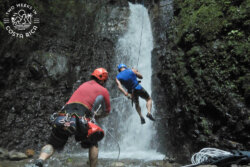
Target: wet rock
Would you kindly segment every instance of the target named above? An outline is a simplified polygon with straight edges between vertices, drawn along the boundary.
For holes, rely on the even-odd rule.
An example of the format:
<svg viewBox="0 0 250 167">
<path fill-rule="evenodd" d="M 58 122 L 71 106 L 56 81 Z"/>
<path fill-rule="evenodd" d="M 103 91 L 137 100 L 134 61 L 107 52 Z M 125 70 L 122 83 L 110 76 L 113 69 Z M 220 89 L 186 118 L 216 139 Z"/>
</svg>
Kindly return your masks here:
<svg viewBox="0 0 250 167">
<path fill-rule="evenodd" d="M 10 151 L 8 157 L 10 160 L 18 160 L 27 159 L 28 157 L 25 153 L 19 152 L 12 150 L 14 151 Z"/>
<path fill-rule="evenodd" d="M 8 152 L 9 151 L 3 148 L 0 148 L 0 160 L 2 160 L 7 159 L 9 154 Z"/>
<path fill-rule="evenodd" d="M 29 66 L 28 68 L 32 78 L 36 79 L 40 79 L 43 75 L 43 72 L 41 67 L 39 66 L 41 65 L 36 62 L 32 62 Z"/>
<path fill-rule="evenodd" d="M 117 167 L 125 167 L 125 164 L 121 162 L 114 162 L 110 164 L 112 165 L 110 166 Z"/>
<path fill-rule="evenodd" d="M 126 29 L 129 12 L 127 0 L 120 0 L 109 4 L 109 0 L 105 0 L 99 3 L 92 1 L 75 1 L 62 3 L 61 1 L 55 2 L 38 2 L 37 7 L 42 17 L 47 18 L 39 27 L 40 31 L 35 38 L 24 40 L 15 40 L 8 37 L 2 30 L 0 33 L 0 50 L 2 57 L 0 61 L 0 73 L 1 115 L 0 119 L 2 123 L 0 129 L 0 145 L 9 149 L 14 149 L 21 150 L 30 148 L 39 149 L 43 142 L 48 139 L 50 132 L 50 127 L 47 122 L 49 115 L 60 110 L 75 89 L 82 83 L 88 80 L 90 75 L 94 68 L 103 66 L 111 73 L 111 79 L 116 72 L 113 68 L 113 58 L 115 54 L 115 45 L 118 38 Z M 115 82 L 110 80 L 111 86 Z M 0 1 L 0 6 L 4 6 Z"/>
<path fill-rule="evenodd" d="M 173 163 L 177 160 L 173 157 L 170 157 L 166 156 L 163 161 L 166 162 Z"/>
</svg>

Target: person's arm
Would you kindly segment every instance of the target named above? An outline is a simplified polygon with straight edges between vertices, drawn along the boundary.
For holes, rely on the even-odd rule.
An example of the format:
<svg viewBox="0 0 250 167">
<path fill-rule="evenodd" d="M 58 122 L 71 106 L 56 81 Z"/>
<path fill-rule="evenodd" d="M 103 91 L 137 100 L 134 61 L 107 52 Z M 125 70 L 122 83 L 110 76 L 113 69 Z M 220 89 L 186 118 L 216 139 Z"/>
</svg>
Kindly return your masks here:
<svg viewBox="0 0 250 167">
<path fill-rule="evenodd" d="M 143 79 L 143 77 L 136 69 L 132 69 L 132 70 L 139 79 Z"/>
<path fill-rule="evenodd" d="M 104 101 L 106 108 L 105 113 L 109 114 L 111 109 L 110 98 L 110 96 L 108 91 L 107 88 L 104 94 Z"/>
<path fill-rule="evenodd" d="M 110 112 L 111 109 L 110 100 L 109 92 L 107 90 L 102 94 L 104 95 L 100 97 L 102 97 L 101 110 L 105 112 L 100 112 L 101 114 L 96 113 L 96 114 L 95 118 L 97 119 L 107 117 Z"/>
<path fill-rule="evenodd" d="M 122 85 L 118 79 L 116 77 L 116 82 L 119 89 L 125 96 L 128 96 L 129 93 L 123 89 L 125 88 L 122 87 Z"/>
</svg>

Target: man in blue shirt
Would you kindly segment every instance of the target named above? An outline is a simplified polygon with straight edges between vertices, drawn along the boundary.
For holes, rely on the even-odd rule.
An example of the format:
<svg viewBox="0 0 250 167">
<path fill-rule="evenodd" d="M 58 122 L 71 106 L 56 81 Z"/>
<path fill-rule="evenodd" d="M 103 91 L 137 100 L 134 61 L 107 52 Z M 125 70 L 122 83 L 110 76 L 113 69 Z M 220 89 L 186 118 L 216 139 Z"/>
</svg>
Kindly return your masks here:
<svg viewBox="0 0 250 167">
<path fill-rule="evenodd" d="M 141 119 L 141 124 L 145 124 L 145 120 L 141 113 L 141 108 L 139 104 L 139 96 L 144 99 L 146 100 L 146 105 L 148 112 L 146 116 L 151 120 L 154 121 L 156 120 L 151 116 L 152 100 L 151 98 L 144 88 L 141 86 L 137 80 L 137 78 L 142 79 L 143 79 L 142 75 L 136 70 L 134 69 L 130 69 L 124 64 L 119 64 L 118 67 L 119 74 L 116 77 L 116 82 L 120 91 L 126 96 L 131 99 L 134 103 L 135 101 L 136 109 Z M 127 91 L 122 87 L 124 86 L 127 90 Z"/>
</svg>

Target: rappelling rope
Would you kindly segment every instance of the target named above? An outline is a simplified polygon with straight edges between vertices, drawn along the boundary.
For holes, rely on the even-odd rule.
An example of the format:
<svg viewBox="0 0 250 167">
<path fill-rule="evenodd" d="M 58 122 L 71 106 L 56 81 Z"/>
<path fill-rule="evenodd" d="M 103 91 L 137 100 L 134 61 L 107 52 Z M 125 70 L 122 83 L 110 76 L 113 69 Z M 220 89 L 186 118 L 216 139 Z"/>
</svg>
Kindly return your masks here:
<svg viewBox="0 0 250 167">
<path fill-rule="evenodd" d="M 107 133 L 112 137 L 110 138 L 114 138 L 113 139 L 117 144 L 118 148 L 118 152 L 117 161 L 119 160 L 120 154 L 120 146 L 118 142 L 114 136 L 110 133 L 108 129 L 104 128 Z M 94 113 L 94 114 L 91 120 L 92 121 L 96 123 L 95 118 L 96 115 L 100 109 L 102 105 L 100 104 L 97 109 Z"/>
<path fill-rule="evenodd" d="M 143 12 L 142 19 L 142 25 L 140 38 L 139 49 L 139 53 L 137 63 L 137 70 L 138 68 L 139 59 L 141 52 L 140 54 L 141 50 L 141 46 L 142 36 L 143 29 L 144 19 L 144 14 Z M 142 1 L 142 5 L 144 6 L 144 0 Z"/>
<path fill-rule="evenodd" d="M 110 101 L 112 101 L 117 100 L 125 97 L 121 96 L 119 97 L 118 97 L 110 99 Z"/>
<path fill-rule="evenodd" d="M 118 142 L 114 136 L 110 133 L 108 129 L 104 128 L 107 132 L 113 139 L 117 144 L 118 148 L 118 152 L 117 161 L 119 160 L 120 154 L 120 146 Z"/>
<path fill-rule="evenodd" d="M 227 156 L 229 156 L 234 155 L 232 153 L 218 149 L 214 148 L 203 148 L 203 149 L 196 153 L 191 157 L 191 161 L 192 163 L 191 165 L 181 166 L 183 167 L 187 167 L 195 165 L 201 164 L 207 161 L 212 158 L 222 157 Z"/>
</svg>

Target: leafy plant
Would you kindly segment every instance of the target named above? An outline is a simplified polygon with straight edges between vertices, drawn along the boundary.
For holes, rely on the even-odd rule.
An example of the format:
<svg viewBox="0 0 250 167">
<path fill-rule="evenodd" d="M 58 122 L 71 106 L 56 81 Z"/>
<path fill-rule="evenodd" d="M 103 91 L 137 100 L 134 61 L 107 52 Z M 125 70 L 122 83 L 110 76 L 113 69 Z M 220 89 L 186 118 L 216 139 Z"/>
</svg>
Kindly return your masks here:
<svg viewBox="0 0 250 167">
<path fill-rule="evenodd" d="M 4 29 L 4 25 L 0 20 L 0 28 L 3 29 Z"/>
<path fill-rule="evenodd" d="M 244 33 L 242 31 L 236 30 L 231 30 L 228 34 L 228 38 L 231 39 L 240 39 L 244 37 Z"/>
</svg>

